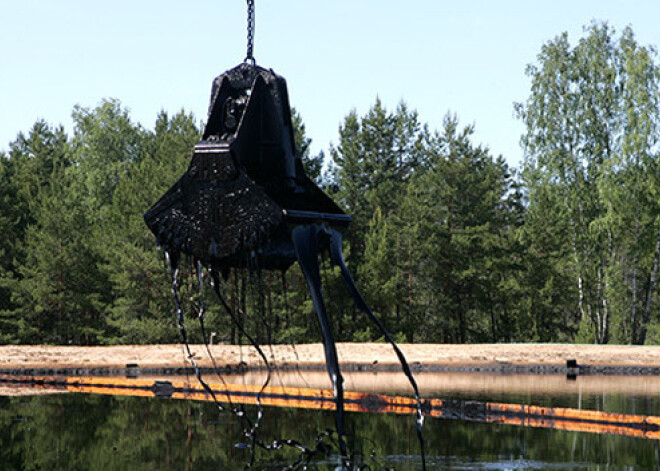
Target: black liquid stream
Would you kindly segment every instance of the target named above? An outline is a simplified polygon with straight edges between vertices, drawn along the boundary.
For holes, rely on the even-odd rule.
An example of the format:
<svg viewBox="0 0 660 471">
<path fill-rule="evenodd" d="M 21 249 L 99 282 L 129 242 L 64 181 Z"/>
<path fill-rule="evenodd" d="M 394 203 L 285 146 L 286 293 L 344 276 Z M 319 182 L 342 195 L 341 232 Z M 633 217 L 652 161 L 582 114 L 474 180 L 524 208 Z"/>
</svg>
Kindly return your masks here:
<svg viewBox="0 0 660 471">
<path fill-rule="evenodd" d="M 231 309 L 224 300 L 219 291 L 219 278 L 217 272 L 211 271 L 213 289 L 235 324 L 250 341 L 262 358 L 268 368 L 268 378 L 257 396 L 258 413 L 256 421 L 252 422 L 244 412 L 232 409 L 233 414 L 246 422 L 248 429 L 244 429 L 243 434 L 252 441 L 250 461 L 245 468 L 250 468 L 254 463 L 256 446 L 268 450 L 276 450 L 286 446 L 298 449 L 301 453 L 296 461 L 285 469 L 297 469 L 302 464 L 308 462 L 314 456 L 314 451 L 294 440 L 286 439 L 277 439 L 268 444 L 258 439 L 257 434 L 259 423 L 263 415 L 263 407 L 261 403 L 261 395 L 270 380 L 270 366 L 262 350 L 243 329 Z M 224 407 L 220 404 L 214 392 L 204 380 L 190 348 L 184 322 L 184 314 L 178 287 L 178 280 L 180 253 L 164 249 L 165 258 L 171 273 L 172 279 L 171 289 L 173 295 L 179 328 L 188 359 L 193 365 L 196 377 L 204 389 L 212 398 L 219 410 L 224 411 Z M 204 334 L 205 330 L 203 326 L 204 302 L 201 303 L 199 316 Z M 317 436 L 317 449 L 326 433 L 322 433 Z M 200 271 L 200 266 L 198 262 L 198 282 L 203 282 Z"/>
<path fill-rule="evenodd" d="M 379 319 L 373 313 L 357 288 L 344 260 L 342 250 L 342 234 L 335 230 L 330 229 L 330 251 L 332 264 L 340 267 L 345 284 L 355 303 L 359 310 L 366 314 L 377 326 L 383 335 L 392 346 L 400 362 L 403 372 L 407 377 L 414 391 L 417 405 L 416 420 L 416 427 L 418 439 L 420 446 L 423 470 L 426 470 L 424 441 L 422 431 L 424 419 L 422 409 L 421 398 L 416 381 L 410 370 L 409 366 L 405 357 L 394 340 Z"/>
<path fill-rule="evenodd" d="M 341 454 L 344 470 L 352 468 L 344 437 L 344 400 L 343 379 L 340 370 L 335 340 L 323 299 L 318 255 L 327 249 L 330 253 L 331 264 L 339 267 L 346 286 L 358 309 L 367 315 L 376 325 L 382 334 L 392 346 L 414 391 L 417 403 L 417 415 L 416 426 L 422 461 L 422 469 L 426 470 L 424 441 L 422 432 L 423 420 L 422 405 L 418 387 L 403 353 L 382 323 L 373 313 L 357 288 L 343 258 L 341 233 L 324 225 L 307 225 L 294 227 L 291 237 L 297 260 L 307 281 L 323 337 L 326 366 L 332 384 L 336 408 L 336 424 L 339 450 Z M 271 368 L 266 356 L 254 338 L 247 333 L 236 314 L 223 297 L 220 290 L 220 277 L 217 269 L 209 268 L 212 288 L 221 304 L 241 334 L 246 337 L 261 357 L 268 370 L 267 378 L 257 397 L 258 412 L 255 421 L 251 423 L 245 412 L 232 408 L 233 413 L 247 422 L 249 428 L 244 430 L 244 435 L 252 441 L 252 452 L 250 462 L 246 467 L 251 467 L 254 462 L 254 451 L 256 446 L 269 450 L 278 449 L 285 445 L 297 448 L 301 453 L 297 461 L 286 469 L 295 469 L 304 462 L 308 462 L 315 453 L 322 448 L 322 439 L 331 435 L 326 431 L 317 436 L 315 451 L 293 440 L 279 439 L 267 444 L 257 438 L 257 432 L 263 413 L 261 395 L 271 380 Z M 179 328 L 189 359 L 193 365 L 196 376 L 203 388 L 209 393 L 220 410 L 225 410 L 219 403 L 214 393 L 203 379 L 189 346 L 184 323 L 184 314 L 178 290 L 178 278 L 180 253 L 165 249 L 165 257 L 172 276 L 172 289 Z M 196 264 L 200 303 L 198 307 L 198 316 L 203 338 L 216 371 L 216 364 L 208 346 L 204 321 L 205 306 L 203 290 L 203 266 L 200 260 Z M 268 338 L 271 338 L 269 325 Z"/>
<path fill-rule="evenodd" d="M 211 396 L 216 404 L 223 410 L 222 406 L 218 402 L 213 391 L 203 379 L 200 371 L 192 353 L 187 339 L 187 335 L 184 322 L 184 316 L 183 307 L 180 299 L 178 285 L 178 278 L 180 257 L 180 253 L 164 250 L 165 255 L 165 259 L 171 274 L 171 289 L 173 296 L 177 316 L 178 326 L 182 337 L 182 341 L 186 349 L 188 359 L 193 365 L 196 377 L 202 386 Z"/>
<path fill-rule="evenodd" d="M 358 309 L 367 315 L 377 326 L 381 333 L 393 347 L 400 362 L 404 373 L 413 387 L 417 403 L 417 415 L 416 426 L 422 461 L 422 469 L 426 469 L 424 441 L 422 431 L 424 417 L 422 412 L 421 399 L 417 384 L 411 372 L 405 357 L 394 340 L 381 322 L 373 313 L 357 288 L 343 258 L 341 233 L 324 225 L 311 225 L 307 226 L 297 226 L 292 233 L 292 238 L 298 260 L 310 288 L 313 304 L 315 308 L 323 334 L 327 368 L 333 387 L 337 409 L 337 427 L 342 455 L 346 458 L 343 427 L 343 379 L 341 375 L 338 361 L 335 342 L 323 301 L 318 259 L 318 254 L 325 245 L 329 250 L 332 264 L 340 268 L 346 286 Z"/>
<path fill-rule="evenodd" d="M 334 396 L 336 404 L 336 421 L 340 450 L 343 458 L 348 457 L 344 437 L 343 418 L 344 414 L 343 393 L 343 377 L 341 376 L 334 337 L 322 297 L 321 280 L 318 259 L 319 248 L 318 233 L 318 226 L 297 226 L 292 232 L 292 239 L 299 264 L 309 286 L 313 303 L 323 335 L 326 365 L 333 387 Z"/>
</svg>

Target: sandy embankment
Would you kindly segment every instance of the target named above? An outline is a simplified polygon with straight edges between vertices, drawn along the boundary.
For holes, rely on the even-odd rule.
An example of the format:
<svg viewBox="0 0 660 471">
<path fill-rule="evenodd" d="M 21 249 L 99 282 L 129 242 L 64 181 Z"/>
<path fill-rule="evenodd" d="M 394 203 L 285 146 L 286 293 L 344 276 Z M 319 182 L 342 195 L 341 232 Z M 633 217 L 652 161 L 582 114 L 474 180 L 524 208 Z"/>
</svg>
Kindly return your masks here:
<svg viewBox="0 0 660 471">
<path fill-rule="evenodd" d="M 412 366 L 422 396 L 456 393 L 493 395 L 503 393 L 546 394 L 551 393 L 572 394 L 578 397 L 589 394 L 602 395 L 606 393 L 657 395 L 660 390 L 660 347 L 535 344 L 441 345 L 422 345 L 402 344 L 401 348 Z M 158 345 L 132 346 L 101 347 L 53 346 L 0 346 L 0 372 L 14 372 L 33 369 L 52 370 L 76 369 L 78 374 L 99 375 L 96 369 L 123 370 L 130 364 L 140 367 L 140 378 L 163 379 L 158 370 L 190 367 L 181 345 Z M 346 390 L 393 394 L 410 394 L 410 385 L 402 373 L 396 356 L 388 344 L 340 343 L 337 348 L 343 368 Z M 288 387 L 332 388 L 324 365 L 325 359 L 322 344 L 263 347 L 271 365 L 284 367 L 273 374 L 270 385 Z M 208 381 L 218 381 L 218 372 L 225 374 L 228 365 L 235 374 L 235 365 L 246 362 L 248 373 L 223 378 L 230 383 L 259 385 L 264 384 L 266 376 L 263 363 L 254 349 L 248 346 L 216 345 L 211 349 L 219 369 L 207 375 Z M 575 382 L 566 377 L 566 361 L 572 359 L 593 370 Z M 213 367 L 204 346 L 192 345 L 192 349 L 199 367 Z M 4 387 L 0 386 L 0 395 L 34 394 L 39 388 L 27 387 L 23 392 L 19 383 Z M 627 376 L 602 375 L 598 368 L 614 367 Z M 44 393 L 59 392 L 55 389 L 47 388 Z M 433 373 L 434 367 L 436 371 L 445 368 L 442 374 Z"/>
<path fill-rule="evenodd" d="M 647 367 L 660 367 L 660 346 L 573 345 L 561 344 L 481 344 L 465 345 L 443 344 L 401 344 L 401 348 L 411 365 L 438 366 L 520 365 L 565 366 L 568 359 L 575 359 L 580 365 L 593 366 Z M 125 368 L 127 364 L 137 364 L 141 368 L 190 367 L 181 345 L 107 346 L 91 347 L 69 346 L 20 346 L 6 345 L 0 347 L 0 369 L 55 368 Z M 288 345 L 264 346 L 263 350 L 273 366 L 321 367 L 326 364 L 322 344 L 305 344 L 293 347 Z M 381 343 L 341 343 L 337 345 L 340 362 L 344 365 L 399 365 L 391 346 Z M 236 365 L 244 361 L 250 368 L 264 365 L 254 348 L 247 346 L 225 345 L 213 345 L 212 353 L 218 365 Z M 212 367 L 212 363 L 203 345 L 192 345 L 191 349 L 199 366 Z"/>
</svg>

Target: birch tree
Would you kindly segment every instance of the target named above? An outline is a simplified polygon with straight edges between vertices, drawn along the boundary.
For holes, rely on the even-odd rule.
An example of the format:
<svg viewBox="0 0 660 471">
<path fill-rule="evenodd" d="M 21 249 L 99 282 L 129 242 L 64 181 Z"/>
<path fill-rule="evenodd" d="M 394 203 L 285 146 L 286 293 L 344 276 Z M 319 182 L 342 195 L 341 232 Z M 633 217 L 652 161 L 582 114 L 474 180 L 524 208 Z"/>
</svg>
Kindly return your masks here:
<svg viewBox="0 0 660 471">
<path fill-rule="evenodd" d="M 656 238 L 648 236 L 648 228 L 656 223 L 657 209 L 650 196 L 656 178 L 655 174 L 658 76 L 654 49 L 638 45 L 630 28 L 626 28 L 617 40 L 614 29 L 603 23 L 594 23 L 585 29 L 585 36 L 572 48 L 565 32 L 543 46 L 537 64 L 528 66 L 527 73 L 531 80 L 531 92 L 527 101 L 516 105 L 517 114 L 527 128 L 521 140 L 525 151 L 523 175 L 529 198 L 529 219 L 542 218 L 547 208 L 541 202 L 552 200 L 559 206 L 552 213 L 559 214 L 568 231 L 557 235 L 572 250 L 566 268 L 576 294 L 575 317 L 580 329 L 578 339 L 607 343 L 615 331 L 617 340 L 643 344 L 644 325 L 650 321 L 657 266 L 653 264 Z"/>
</svg>

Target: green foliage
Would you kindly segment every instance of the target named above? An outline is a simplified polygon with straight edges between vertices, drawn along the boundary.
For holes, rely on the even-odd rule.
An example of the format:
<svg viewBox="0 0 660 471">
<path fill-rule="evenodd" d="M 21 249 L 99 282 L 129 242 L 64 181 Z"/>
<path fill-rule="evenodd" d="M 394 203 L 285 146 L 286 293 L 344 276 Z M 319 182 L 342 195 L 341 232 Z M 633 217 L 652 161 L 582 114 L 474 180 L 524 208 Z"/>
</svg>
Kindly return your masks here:
<svg viewBox="0 0 660 471">
<path fill-rule="evenodd" d="M 303 118 L 293 110 L 294 140 L 306 172 L 355 218 L 344 234 L 344 254 L 366 299 L 394 337 L 411 342 L 464 342 L 561 341 L 638 343 L 658 342 L 660 321 L 657 290 L 660 259 L 660 169 L 658 151 L 660 112 L 660 76 L 655 49 L 638 44 L 630 27 L 618 34 L 606 24 L 592 23 L 574 47 L 563 33 L 543 46 L 535 64 L 529 66 L 530 96 L 515 108 L 526 129 L 522 139 L 526 157 L 520 173 L 473 141 L 473 126 L 461 127 L 457 118 L 449 114 L 434 132 L 403 101 L 391 112 L 379 100 L 362 116 L 350 111 L 339 128 L 338 145 L 330 149 L 327 163 L 323 151 L 312 157 Z M 183 173 L 200 134 L 190 113 L 159 114 L 151 131 L 134 122 L 117 100 L 108 100 L 93 108 L 75 107 L 73 137 L 38 120 L 28 134 L 19 134 L 0 163 L 0 343 L 109 343 L 176 342 L 179 338 L 173 314 L 169 278 L 162 256 L 142 218 L 143 212 Z M 321 340 L 306 281 L 296 265 L 283 274 L 259 270 L 251 274 L 231 271 L 219 287 L 239 318 L 235 326 L 216 302 L 207 304 L 207 333 L 214 332 L 216 342 L 246 343 L 243 329 L 261 343 L 295 343 Z M 323 288 L 335 335 L 339 341 L 383 340 L 380 335 L 353 306 L 337 268 L 322 260 Z M 201 305 L 193 269 L 185 264 L 181 292 L 188 314 L 197 315 Z M 199 329 L 189 328 L 191 341 L 202 341 Z"/>
<path fill-rule="evenodd" d="M 318 184 L 322 184 L 322 175 L 324 160 L 324 154 L 321 152 L 315 156 L 310 156 L 310 147 L 312 140 L 306 134 L 306 128 L 302 118 L 295 108 L 292 109 L 292 121 L 294 129 L 294 142 L 299 155 L 302 160 L 307 175 Z"/>
<path fill-rule="evenodd" d="M 10 202 L 0 215 L 10 223 L 12 237 L 3 246 L 3 269 L 1 288 L 12 294 L 0 317 L 4 342 L 101 343 L 176 342 L 179 338 L 173 317 L 168 277 L 159 251 L 142 218 L 142 212 L 186 170 L 187 158 L 200 135 L 192 117 L 182 112 L 171 117 L 161 112 L 151 132 L 134 123 L 117 101 L 106 101 L 93 109 L 75 108 L 73 140 L 39 122 L 29 137 L 20 137 L 8 158 L 0 159 L 2 172 L 12 176 L 2 188 L 3 201 Z M 514 300 L 525 290 L 520 285 L 522 264 L 516 231 L 522 220 L 519 193 L 505 161 L 470 143 L 472 128 L 459 131 L 457 118 L 447 117 L 442 132 L 433 134 L 403 102 L 392 114 L 378 101 L 362 119 L 352 112 L 342 126 L 340 146 L 334 150 L 331 174 L 322 174 L 322 156 L 309 158 L 309 143 L 301 117 L 294 113 L 298 151 L 313 178 L 329 187 L 356 218 L 346 236 L 344 252 L 364 295 L 395 338 L 408 341 L 494 341 L 527 339 L 526 313 Z M 243 330 L 260 343 L 296 343 L 321 339 L 305 279 L 296 265 L 286 273 L 258 272 L 248 275 L 233 270 L 220 288 L 238 316 L 239 326 L 233 324 L 215 302 L 207 305 L 207 334 L 213 332 L 216 342 L 247 343 Z M 326 305 L 338 341 L 384 340 L 354 307 L 337 268 L 324 259 L 322 269 Z M 192 275 L 180 286 L 187 313 L 197 313 L 201 304 Z M 191 341 L 203 341 L 198 330 L 188 326 Z"/>
<path fill-rule="evenodd" d="M 3 248 L 1 288 L 10 294 L 0 313 L 3 340 L 30 343 L 95 343 L 176 341 L 178 334 L 169 315 L 171 311 L 168 284 L 161 257 L 142 219 L 142 212 L 185 170 L 186 158 L 199 136 L 192 117 L 182 112 L 171 119 L 163 113 L 158 117 L 154 132 L 148 132 L 131 122 L 127 111 L 116 101 L 106 101 L 93 110 L 77 107 L 74 111 L 74 138 L 70 141 L 61 129 L 54 130 L 41 122 L 36 123 L 28 137 L 20 135 L 12 146 L 9 158 L 3 160 L 0 169 L 7 177 L 7 185 L 2 185 L 3 203 L 1 217 L 8 220 L 8 240 Z"/>
<path fill-rule="evenodd" d="M 11 241 L 13 258 L 4 265 L 0 285 L 10 293 L 10 304 L 1 312 L 3 321 L 11 326 L 4 335 L 6 341 L 19 341 L 29 343 L 93 343 L 104 326 L 99 313 L 100 298 L 94 288 L 98 281 L 96 271 L 87 269 L 89 264 L 94 264 L 94 258 L 86 244 L 89 228 L 86 219 L 87 215 L 75 194 L 71 191 L 72 175 L 70 143 L 61 129 L 54 130 L 41 122 L 37 122 L 28 137 L 21 135 L 12 146 L 11 161 L 14 167 L 11 179 L 16 183 L 17 195 L 12 203 L 27 211 L 13 227 L 15 240 Z"/>
<path fill-rule="evenodd" d="M 127 177 L 119 181 L 108 208 L 107 217 L 99 227 L 100 231 L 95 240 L 98 244 L 98 249 L 104 261 L 101 266 L 112 284 L 114 299 L 106 311 L 110 324 L 118 330 L 118 338 L 112 340 L 124 343 L 159 342 L 175 342 L 178 338 L 178 332 L 173 321 L 168 276 L 164 267 L 163 257 L 142 217 L 143 212 L 173 184 L 185 170 L 194 145 L 200 137 L 192 116 L 181 112 L 170 118 L 166 113 L 161 112 L 156 121 L 153 132 L 143 136 L 144 143 L 138 158 L 133 158 L 126 166 Z"/>
<path fill-rule="evenodd" d="M 520 269 L 518 260 L 520 251 L 515 239 L 517 200 L 512 177 L 502 158 L 493 159 L 486 149 L 472 145 L 470 139 L 472 128 L 468 127 L 459 132 L 457 119 L 449 116 L 445 120 L 443 132 L 434 137 L 429 170 L 411 183 L 410 195 L 418 199 L 409 204 L 410 210 L 405 213 L 409 218 L 415 207 L 424 209 L 420 219 L 402 219 L 403 227 L 417 227 L 426 243 L 419 246 L 414 235 L 408 241 L 408 249 L 418 251 L 416 265 L 410 272 L 415 274 L 419 281 L 433 290 L 428 296 L 420 289 L 419 297 L 426 302 L 423 324 L 432 328 L 422 337 L 428 341 L 510 341 L 526 329 L 517 326 L 520 316 L 512 298 Z"/>
<path fill-rule="evenodd" d="M 354 112 L 348 115 L 340 131 L 340 146 L 332 151 L 340 197 L 356 219 L 355 226 L 348 236 L 352 247 L 358 247 L 359 254 L 351 258 L 366 298 L 390 330 L 408 340 L 465 342 L 511 340 L 527 330 L 518 325 L 519 312 L 512 299 L 521 268 L 511 254 L 519 249 L 514 235 L 521 207 L 512 176 L 502 158 L 493 159 L 486 149 L 473 146 L 470 141 L 472 127 L 459 131 L 457 118 L 446 117 L 443 131 L 434 135 L 418 123 L 417 114 L 402 103 L 394 114 L 388 113 L 378 100 L 362 120 Z M 364 339 L 364 334 L 356 330 L 354 339 Z"/>
<path fill-rule="evenodd" d="M 526 152 L 522 179 L 528 191 L 528 221 L 547 218 L 564 228 L 549 245 L 570 247 L 571 253 L 556 253 L 548 261 L 573 284 L 566 289 L 561 308 L 569 313 L 564 317 L 573 330 L 579 329 L 578 340 L 605 343 L 613 337 L 618 341 L 644 344 L 647 326 L 657 311 L 653 306 L 659 254 L 655 251 L 660 235 L 656 229 L 658 168 L 657 163 L 657 127 L 660 116 L 658 85 L 660 70 L 655 62 L 655 50 L 636 43 L 632 29 L 626 28 L 617 39 L 614 30 L 606 24 L 592 23 L 575 47 L 571 47 L 565 33 L 544 45 L 536 65 L 530 65 L 527 72 L 532 82 L 531 93 L 526 103 L 517 105 L 518 114 L 528 129 L 522 139 Z M 548 229 L 540 226 L 525 229 L 534 252 L 540 252 L 544 238 L 538 231 Z"/>
</svg>

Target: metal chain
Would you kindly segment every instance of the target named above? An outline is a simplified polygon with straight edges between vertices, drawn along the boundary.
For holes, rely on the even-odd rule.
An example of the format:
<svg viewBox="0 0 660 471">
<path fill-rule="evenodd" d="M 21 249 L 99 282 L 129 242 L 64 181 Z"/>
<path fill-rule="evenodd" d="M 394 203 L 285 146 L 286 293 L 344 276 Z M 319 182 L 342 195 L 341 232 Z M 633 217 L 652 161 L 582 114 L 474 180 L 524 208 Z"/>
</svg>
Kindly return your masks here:
<svg viewBox="0 0 660 471">
<path fill-rule="evenodd" d="M 256 61 L 253 55 L 254 41 L 255 18 L 254 7 L 254 0 L 247 0 L 248 12 L 247 33 L 247 55 L 244 62 L 250 62 L 254 65 Z"/>
</svg>

